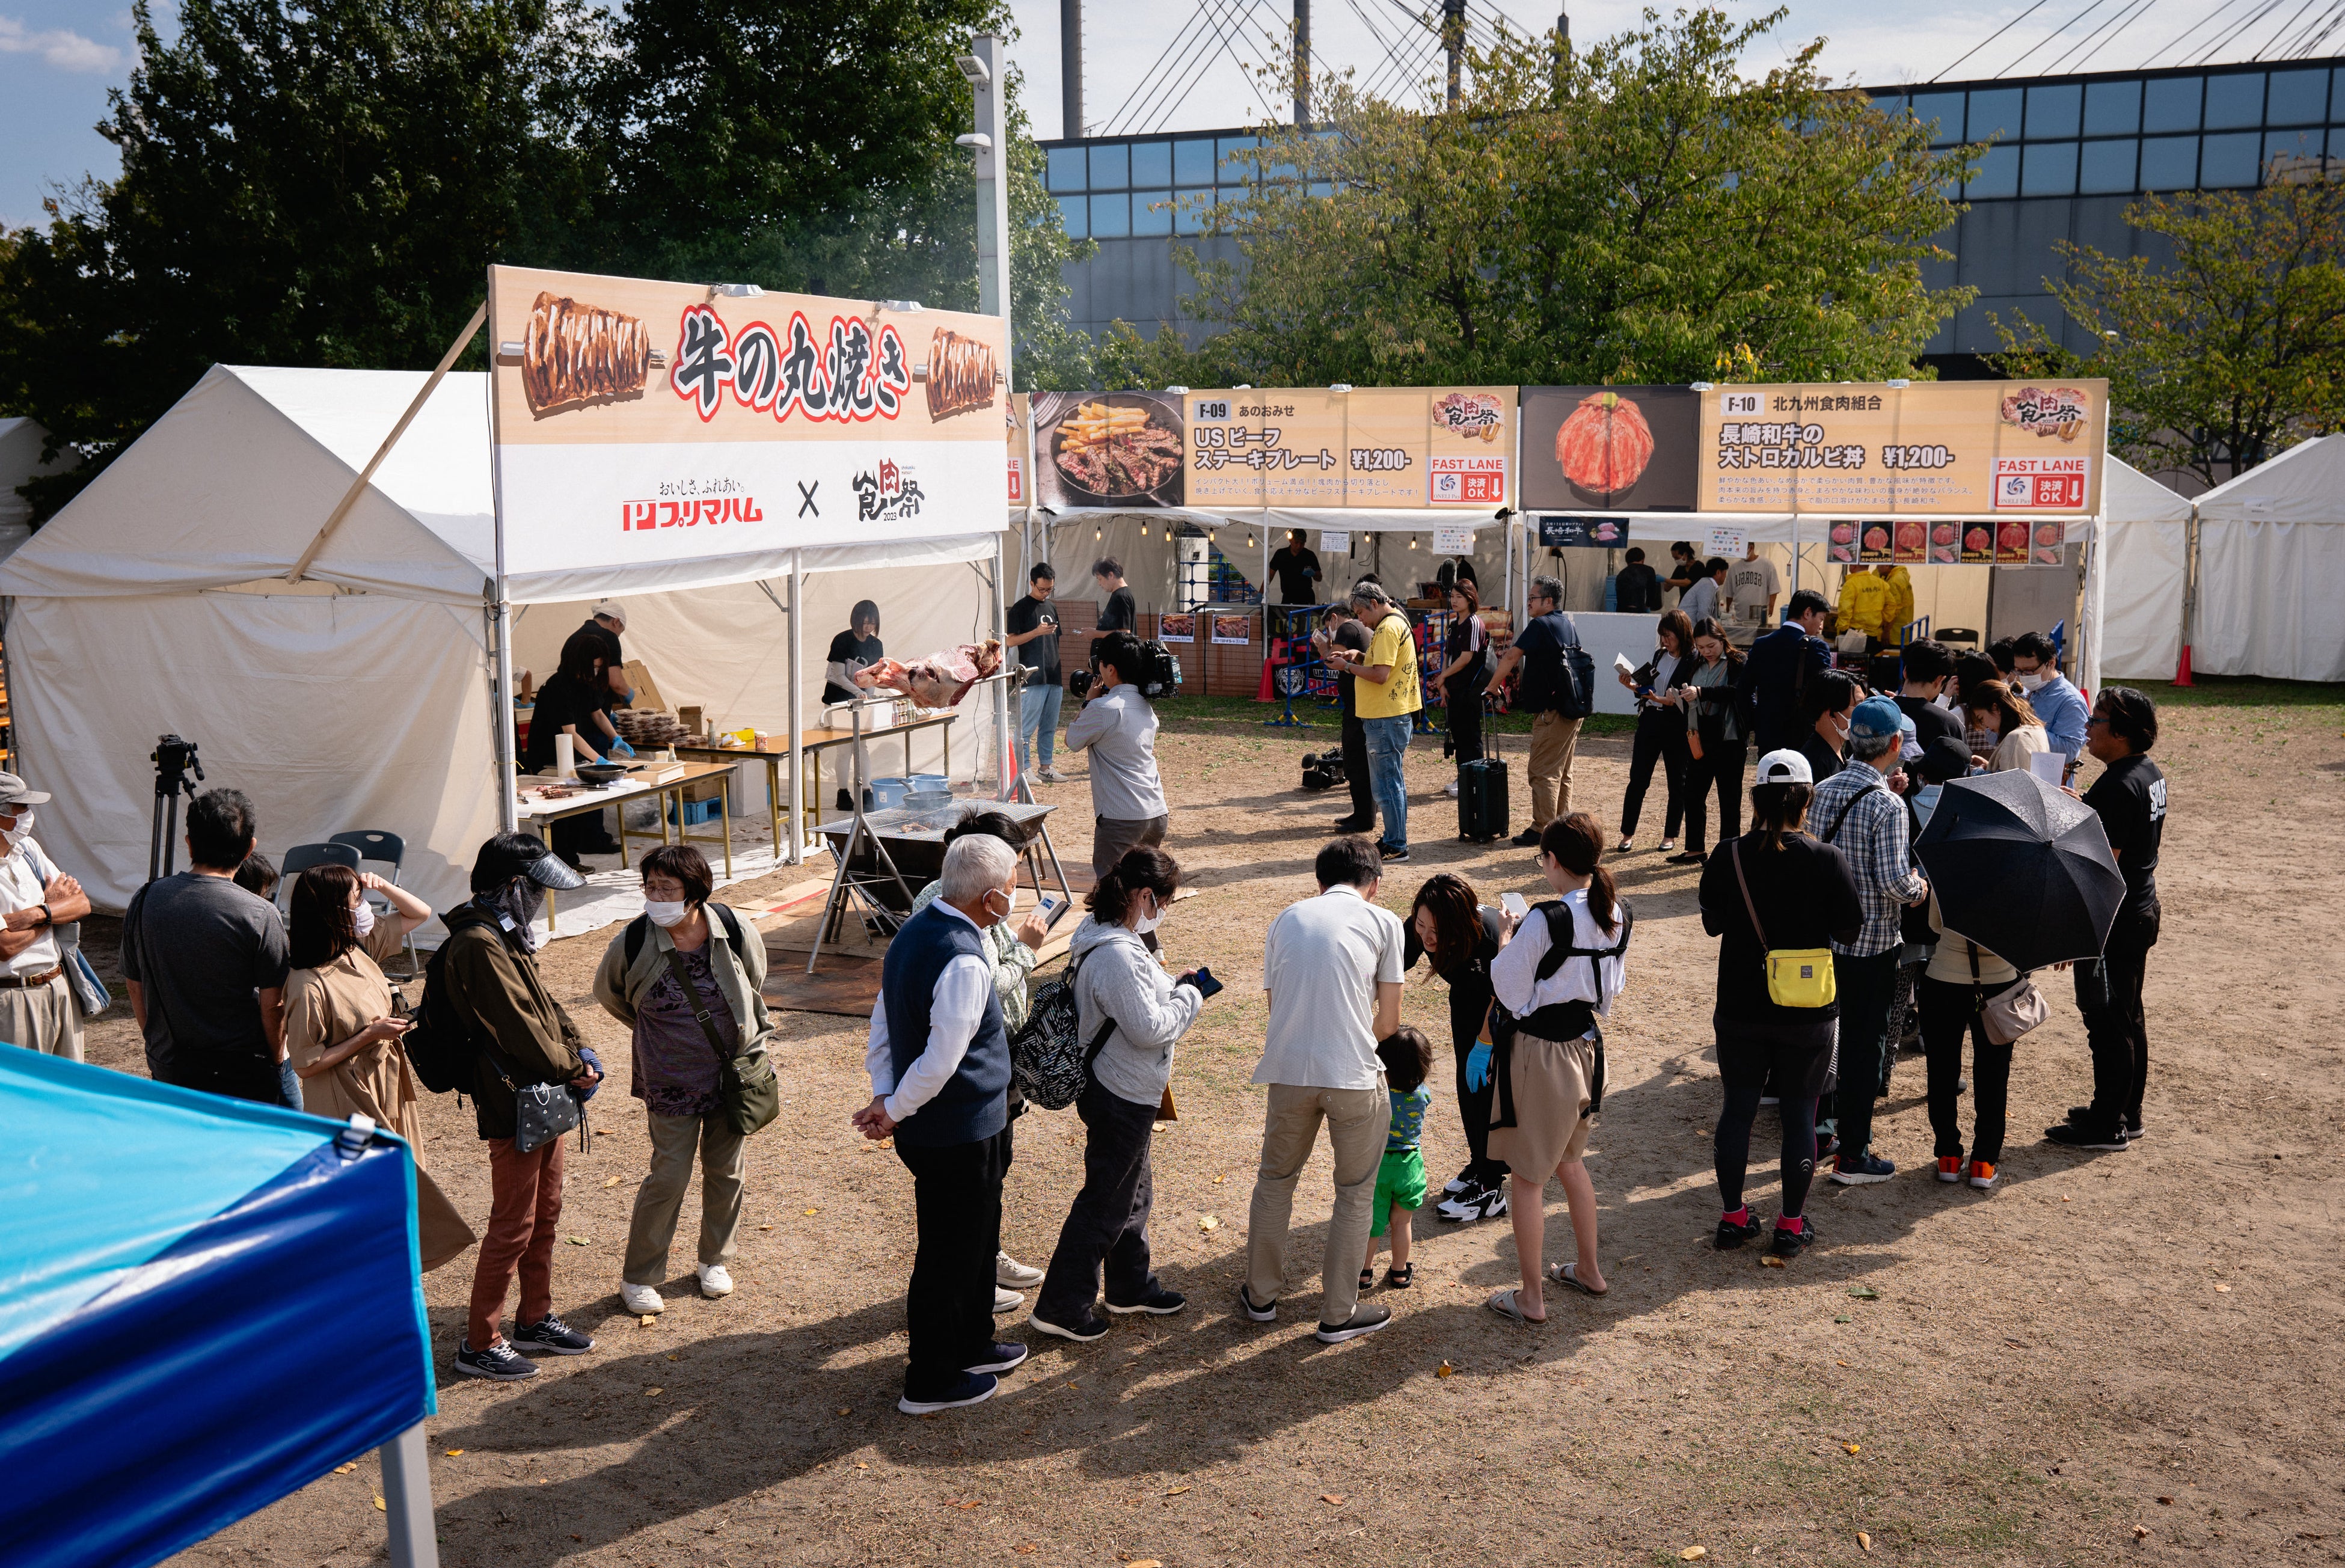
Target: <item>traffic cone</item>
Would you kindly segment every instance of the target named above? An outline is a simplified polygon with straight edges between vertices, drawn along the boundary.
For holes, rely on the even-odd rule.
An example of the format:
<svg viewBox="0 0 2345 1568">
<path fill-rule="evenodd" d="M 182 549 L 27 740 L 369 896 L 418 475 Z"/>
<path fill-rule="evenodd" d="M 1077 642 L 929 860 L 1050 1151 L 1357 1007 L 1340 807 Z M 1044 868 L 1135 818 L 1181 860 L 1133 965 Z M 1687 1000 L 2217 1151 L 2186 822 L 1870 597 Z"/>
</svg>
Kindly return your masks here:
<svg viewBox="0 0 2345 1568">
<path fill-rule="evenodd" d="M 1274 665 L 1276 661 L 1266 653 L 1262 667 L 1256 701 L 1265 703 L 1274 701 Z"/>
<path fill-rule="evenodd" d="M 2184 643 L 2181 648 L 2178 670 L 2172 684 L 2178 687 L 2189 687 L 2195 685 L 2192 678 L 2191 648 L 2189 644 Z"/>
</svg>

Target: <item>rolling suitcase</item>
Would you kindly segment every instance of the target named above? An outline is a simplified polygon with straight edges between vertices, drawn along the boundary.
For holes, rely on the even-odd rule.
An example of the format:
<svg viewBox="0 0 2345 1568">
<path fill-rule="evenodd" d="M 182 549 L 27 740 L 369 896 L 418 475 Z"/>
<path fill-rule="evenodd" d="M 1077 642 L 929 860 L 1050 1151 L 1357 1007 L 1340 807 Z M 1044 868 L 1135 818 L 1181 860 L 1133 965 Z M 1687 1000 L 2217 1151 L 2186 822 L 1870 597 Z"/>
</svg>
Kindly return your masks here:
<svg viewBox="0 0 2345 1568">
<path fill-rule="evenodd" d="M 1492 756 L 1460 764 L 1458 770 L 1459 838 L 1485 844 L 1507 835 L 1508 816 L 1507 774 L 1503 762 Z"/>
</svg>

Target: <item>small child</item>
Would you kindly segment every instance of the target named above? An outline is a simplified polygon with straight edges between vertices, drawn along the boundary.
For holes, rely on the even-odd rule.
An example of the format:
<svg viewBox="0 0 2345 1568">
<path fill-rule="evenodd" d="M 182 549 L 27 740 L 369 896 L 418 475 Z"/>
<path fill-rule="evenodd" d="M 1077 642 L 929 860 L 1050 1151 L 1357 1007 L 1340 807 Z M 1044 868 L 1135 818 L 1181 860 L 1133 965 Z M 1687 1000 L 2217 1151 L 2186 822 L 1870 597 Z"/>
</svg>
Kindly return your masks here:
<svg viewBox="0 0 2345 1568">
<path fill-rule="evenodd" d="M 232 879 L 236 885 L 265 900 L 273 901 L 281 878 L 275 866 L 265 855 L 256 850 L 240 864 Z"/>
<path fill-rule="evenodd" d="M 1423 1121 L 1433 1097 L 1426 1082 L 1432 1062 L 1432 1046 L 1426 1036 L 1414 1026 L 1404 1026 L 1378 1044 L 1377 1054 L 1385 1067 L 1392 1108 L 1387 1143 L 1378 1168 L 1372 1204 L 1373 1226 L 1358 1285 L 1364 1290 L 1373 1287 L 1377 1239 L 1390 1230 L 1391 1264 L 1386 1274 L 1386 1286 L 1403 1290 L 1413 1285 L 1414 1268 L 1410 1260 L 1411 1217 L 1425 1202 L 1427 1183 L 1420 1148 Z"/>
</svg>

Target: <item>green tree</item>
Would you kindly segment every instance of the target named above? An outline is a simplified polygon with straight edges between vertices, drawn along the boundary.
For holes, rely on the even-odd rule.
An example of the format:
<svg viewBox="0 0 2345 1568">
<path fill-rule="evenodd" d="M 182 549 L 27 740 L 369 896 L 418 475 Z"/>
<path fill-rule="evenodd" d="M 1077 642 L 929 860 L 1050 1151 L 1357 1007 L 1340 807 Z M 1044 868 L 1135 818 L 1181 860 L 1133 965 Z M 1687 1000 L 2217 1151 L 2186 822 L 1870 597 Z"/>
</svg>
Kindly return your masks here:
<svg viewBox="0 0 2345 1568">
<path fill-rule="evenodd" d="M 1146 342 L 1126 327 L 1101 347 L 1101 365 L 1118 384 L 1569 382 L 1717 379 L 1741 364 L 1771 379 L 1876 379 L 1914 373 L 1914 356 L 1971 291 L 1925 289 L 1920 264 L 1945 255 L 1932 240 L 1962 209 L 1947 197 L 1975 155 L 1931 150 L 1927 130 L 1828 84 L 1817 70 L 1818 40 L 1754 80 L 1735 65 L 1781 23 L 1782 12 L 1743 24 L 1705 8 L 1658 17 L 1581 54 L 1508 33 L 1472 58 L 1472 87 L 1458 111 L 1422 116 L 1330 77 L 1315 97 L 1328 117 L 1314 130 L 1265 126 L 1251 199 L 1214 208 L 1214 231 L 1238 240 L 1239 262 L 1190 265 L 1201 286 L 1191 309 L 1228 329 L 1190 352 L 1168 333 Z"/>
<path fill-rule="evenodd" d="M 1009 7 L 997 0 L 814 0 L 784 7 L 765 0 L 634 0 L 614 29 L 615 46 L 591 89 L 598 156 L 610 173 L 578 264 L 655 276 L 741 279 L 771 288 L 855 298 L 913 298 L 937 308 L 973 310 L 977 305 L 975 202 L 969 154 L 954 142 L 972 126 L 972 92 L 954 61 L 976 33 L 1010 30 Z M 1069 326 L 1061 265 L 1091 249 L 1068 238 L 1044 187 L 1041 152 L 1028 135 L 1012 74 L 1011 306 L 1018 386 L 1083 385 L 1090 373 L 1088 340 Z"/>
<path fill-rule="evenodd" d="M 594 39 L 593 22 L 565 0 L 311 0 L 297 10 L 273 0 L 182 0 L 178 38 L 166 46 L 143 0 L 134 13 L 140 60 L 98 130 L 120 149 L 122 174 L 109 184 L 87 180 L 50 201 L 47 228 L 20 231 L 0 253 L 0 405 L 40 419 L 56 440 L 79 443 L 99 460 L 27 488 L 38 516 L 49 515 L 217 361 L 403 369 L 433 364 L 480 298 L 488 261 L 520 258 L 580 211 L 589 186 L 562 125 L 560 90 Z"/>
<path fill-rule="evenodd" d="M 2188 470 L 2211 487 L 2309 437 L 2345 430 L 2345 183 L 2307 177 L 2276 163 L 2268 184 L 2254 192 L 2195 192 L 2187 197 L 2151 196 L 2127 208 L 2127 224 L 2167 240 L 2172 261 L 2155 265 L 2147 257 L 2115 258 L 2071 242 L 2058 245 L 2066 277 L 2046 283 L 2063 310 L 2103 347 L 2088 357 L 2066 349 L 2048 329 L 2027 317 L 2012 325 L 1994 320 L 2004 348 L 1997 368 L 2006 377 L 2106 376 L 2111 383 L 2111 449 L 2145 471 Z"/>
</svg>

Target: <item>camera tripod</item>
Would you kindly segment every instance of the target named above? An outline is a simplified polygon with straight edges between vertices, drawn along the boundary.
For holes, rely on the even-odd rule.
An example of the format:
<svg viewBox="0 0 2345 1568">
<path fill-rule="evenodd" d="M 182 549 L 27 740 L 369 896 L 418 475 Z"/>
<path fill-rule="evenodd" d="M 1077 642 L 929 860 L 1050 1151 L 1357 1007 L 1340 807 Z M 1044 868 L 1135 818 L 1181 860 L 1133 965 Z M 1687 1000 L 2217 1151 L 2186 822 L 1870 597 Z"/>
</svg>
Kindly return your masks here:
<svg viewBox="0 0 2345 1568">
<path fill-rule="evenodd" d="M 182 790 L 192 800 L 205 777 L 195 744 L 174 734 L 163 734 L 149 759 L 156 764 L 157 774 L 149 872 L 150 882 L 172 874 L 178 836 L 178 800 Z"/>
</svg>

